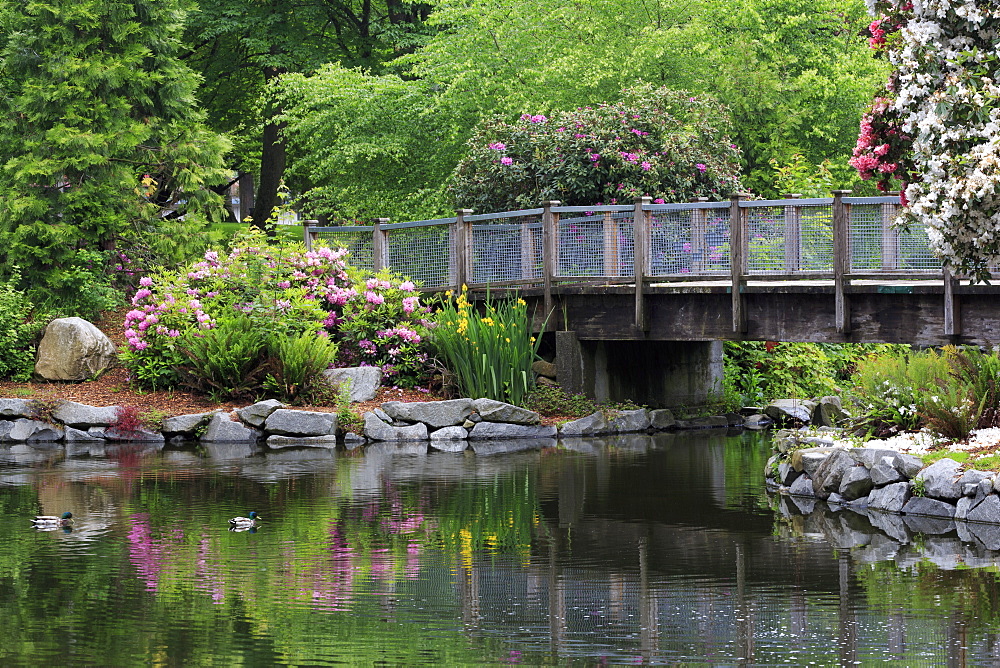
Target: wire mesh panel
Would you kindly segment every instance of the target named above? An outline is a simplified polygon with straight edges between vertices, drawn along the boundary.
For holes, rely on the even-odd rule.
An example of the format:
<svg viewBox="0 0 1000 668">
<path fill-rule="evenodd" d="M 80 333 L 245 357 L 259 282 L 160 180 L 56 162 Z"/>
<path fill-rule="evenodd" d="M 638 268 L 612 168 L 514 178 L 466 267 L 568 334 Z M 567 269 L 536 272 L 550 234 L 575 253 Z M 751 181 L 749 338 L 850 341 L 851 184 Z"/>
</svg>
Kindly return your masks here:
<svg viewBox="0 0 1000 668">
<path fill-rule="evenodd" d="M 352 226 L 350 227 L 319 227 L 311 229 L 317 241 L 325 244 L 332 248 L 346 248 L 349 252 L 348 263 L 355 267 L 368 270 L 373 269 L 373 227 Z"/>
<path fill-rule="evenodd" d="M 804 271 L 833 271 L 833 225 L 832 204 L 795 206 L 800 241 L 799 246 L 799 270 Z"/>
<path fill-rule="evenodd" d="M 877 202 L 873 203 L 853 204 L 851 208 L 851 270 L 857 272 L 936 272 L 941 270 L 941 263 L 932 255 L 925 227 L 913 224 L 908 230 L 898 229 L 896 218 L 898 210 L 894 203 Z"/>
<path fill-rule="evenodd" d="M 677 207 L 651 210 L 649 251 L 651 276 L 688 275 L 721 275 L 729 272 L 729 208 L 709 208 L 693 206 L 689 208 Z"/>
<path fill-rule="evenodd" d="M 604 213 L 591 211 L 591 215 L 560 216 L 557 233 L 558 277 L 568 277 L 603 276 L 605 243 L 604 232 Z M 617 276 L 620 268 L 616 267 L 612 275 Z M 608 216 L 613 216 L 613 212 L 608 212 Z"/>
<path fill-rule="evenodd" d="M 444 287 L 451 284 L 450 257 L 449 259 L 451 225 L 447 224 L 436 224 L 401 228 L 390 225 L 383 228 L 387 230 L 387 264 L 394 272 L 407 276 L 426 288 Z"/>
<path fill-rule="evenodd" d="M 932 253 L 926 227 L 923 225 L 911 224 L 907 230 L 898 230 L 898 251 L 897 255 L 900 268 L 906 270 L 933 273 L 941 272 L 942 262 Z"/>
<path fill-rule="evenodd" d="M 506 218 L 490 224 L 472 225 L 472 257 L 471 280 L 473 284 L 492 284 L 539 279 L 543 276 L 542 253 L 542 227 L 539 215 Z"/>
<path fill-rule="evenodd" d="M 801 232 L 797 207 L 773 206 L 756 206 L 745 209 L 746 267 L 747 274 L 787 273 L 798 270 L 801 264 Z"/>
</svg>

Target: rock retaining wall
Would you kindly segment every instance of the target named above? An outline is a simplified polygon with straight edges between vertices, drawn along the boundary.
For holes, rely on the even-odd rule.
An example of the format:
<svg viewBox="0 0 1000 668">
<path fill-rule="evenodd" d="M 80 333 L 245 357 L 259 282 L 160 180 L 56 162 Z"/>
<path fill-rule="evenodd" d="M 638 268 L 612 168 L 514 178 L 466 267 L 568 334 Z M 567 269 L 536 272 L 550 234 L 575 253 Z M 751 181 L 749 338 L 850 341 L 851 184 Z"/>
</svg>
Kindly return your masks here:
<svg viewBox="0 0 1000 668">
<path fill-rule="evenodd" d="M 941 459 L 926 467 L 919 457 L 890 450 L 865 447 L 847 448 L 834 445 L 835 431 L 808 436 L 796 432 L 778 431 L 773 440 L 778 451 L 769 461 L 765 470 L 768 485 L 783 494 L 789 495 L 803 512 L 811 512 L 817 501 L 824 501 L 832 507 L 845 508 L 871 516 L 871 512 L 978 523 L 1000 524 L 1000 477 L 993 471 L 964 470 L 960 463 L 948 458 Z"/>
</svg>

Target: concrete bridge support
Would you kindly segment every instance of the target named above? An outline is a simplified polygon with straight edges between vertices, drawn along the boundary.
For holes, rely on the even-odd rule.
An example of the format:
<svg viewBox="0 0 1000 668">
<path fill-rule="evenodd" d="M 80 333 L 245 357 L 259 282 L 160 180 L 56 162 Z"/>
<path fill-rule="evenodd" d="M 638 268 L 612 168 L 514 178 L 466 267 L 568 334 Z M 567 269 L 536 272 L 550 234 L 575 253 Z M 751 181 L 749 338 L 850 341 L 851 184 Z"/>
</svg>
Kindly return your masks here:
<svg viewBox="0 0 1000 668">
<path fill-rule="evenodd" d="M 723 347 L 721 341 L 579 340 L 574 331 L 556 331 L 556 360 L 559 385 L 568 392 L 581 393 L 601 401 L 618 401 L 629 400 L 652 407 L 700 406 L 706 404 L 712 395 L 721 393 L 723 374 Z"/>
</svg>

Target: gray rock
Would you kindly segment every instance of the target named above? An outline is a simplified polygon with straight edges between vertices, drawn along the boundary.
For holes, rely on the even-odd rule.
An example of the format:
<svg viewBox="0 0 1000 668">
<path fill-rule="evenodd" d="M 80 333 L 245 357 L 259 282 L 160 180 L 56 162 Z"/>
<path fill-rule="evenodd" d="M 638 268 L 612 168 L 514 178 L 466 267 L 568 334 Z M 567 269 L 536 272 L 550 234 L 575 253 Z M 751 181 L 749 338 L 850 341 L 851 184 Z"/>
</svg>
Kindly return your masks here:
<svg viewBox="0 0 1000 668">
<path fill-rule="evenodd" d="M 931 535 L 942 535 L 950 533 L 955 530 L 955 521 L 950 518 L 934 517 L 911 515 L 906 515 L 902 518 L 909 532 Z"/>
<path fill-rule="evenodd" d="M 815 495 L 812 481 L 808 475 L 802 475 L 795 480 L 789 488 L 788 493 L 794 496 L 814 497 Z"/>
<path fill-rule="evenodd" d="M 795 399 L 781 399 L 773 402 L 764 408 L 764 414 L 773 420 L 778 423 L 796 422 L 809 423 L 813 406 L 810 402 L 806 402 Z"/>
<path fill-rule="evenodd" d="M 958 482 L 962 475 L 961 464 L 951 459 L 945 458 L 935 462 L 921 471 L 915 476 L 914 480 L 923 482 L 924 492 L 927 497 L 938 499 L 956 500 L 963 495 L 961 486 Z"/>
<path fill-rule="evenodd" d="M 1000 524 L 1000 497 L 991 494 L 983 499 L 983 501 L 969 511 L 967 517 L 968 521 L 973 522 Z"/>
<path fill-rule="evenodd" d="M 427 425 L 420 423 L 405 427 L 393 427 L 382 420 L 373 412 L 366 412 L 364 416 L 364 437 L 374 441 L 390 441 L 394 442 L 405 441 L 428 440 L 428 435 Z"/>
<path fill-rule="evenodd" d="M 874 486 L 873 481 L 867 469 L 863 466 L 852 466 L 843 475 L 839 488 L 839 494 L 845 499 L 849 501 L 861 498 L 867 496 Z"/>
<path fill-rule="evenodd" d="M 9 435 L 12 430 L 14 426 L 14 422 L 7 420 L 0 420 L 0 443 L 6 442 L 10 441 Z"/>
<path fill-rule="evenodd" d="M 932 498 L 914 496 L 903 506 L 902 513 L 905 515 L 916 515 L 940 518 L 953 518 L 956 510 L 955 506 L 947 502 Z"/>
<path fill-rule="evenodd" d="M 918 456 L 901 453 L 896 453 L 893 460 L 893 466 L 899 471 L 908 479 L 914 478 L 924 466 L 923 461 Z"/>
<path fill-rule="evenodd" d="M 293 436 L 279 435 L 275 434 L 268 437 L 266 441 L 267 446 L 272 449 L 293 448 L 300 447 L 317 448 L 335 448 L 337 441 L 336 436 L 331 434 L 314 436 Z"/>
<path fill-rule="evenodd" d="M 100 442 L 104 440 L 103 438 L 89 432 L 71 427 L 66 427 L 65 429 L 64 438 L 67 443 L 82 442 Z"/>
<path fill-rule="evenodd" d="M 445 452 L 464 452 L 469 446 L 468 441 L 464 440 L 452 440 L 440 439 L 434 440 L 432 434 L 432 438 L 430 442 L 430 449 Z"/>
<path fill-rule="evenodd" d="M 390 423 L 394 420 L 380 408 L 375 408 L 372 412 L 381 420 L 387 423 Z"/>
<path fill-rule="evenodd" d="M 854 460 L 870 469 L 879 464 L 892 466 L 892 460 L 897 453 L 893 450 L 864 447 L 852 448 L 847 452 Z M 886 457 L 890 460 L 884 461 Z"/>
<path fill-rule="evenodd" d="M 201 442 L 219 442 L 228 441 L 253 443 L 258 439 L 259 433 L 239 422 L 232 421 L 225 412 L 217 411 L 210 419 L 204 432 L 200 438 Z"/>
<path fill-rule="evenodd" d="M 430 438 L 433 441 L 448 440 L 466 440 L 468 437 L 468 431 L 464 428 L 460 426 L 449 426 L 434 431 L 430 433 Z"/>
<path fill-rule="evenodd" d="M 826 499 L 831 492 L 839 491 L 842 480 L 848 469 L 856 467 L 854 460 L 843 450 L 834 450 L 820 465 L 812 476 L 814 493 L 819 499 Z"/>
<path fill-rule="evenodd" d="M 395 421 L 403 421 L 413 423 L 423 423 L 431 428 L 438 428 L 448 426 L 461 425 L 473 410 L 473 403 L 471 399 L 455 399 L 453 400 L 422 402 L 401 402 L 393 401 L 382 403 L 382 410 Z"/>
<path fill-rule="evenodd" d="M 803 473 L 797 472 L 788 462 L 782 462 L 778 467 L 778 476 L 777 480 L 779 484 L 787 486 L 791 485 Z"/>
<path fill-rule="evenodd" d="M 331 413 L 297 410 L 282 408 L 271 413 L 264 422 L 264 430 L 269 434 L 273 434 L 293 436 L 322 436 L 336 433 L 337 417 L 335 413 Z"/>
<path fill-rule="evenodd" d="M 728 422 L 728 426 L 733 427 L 739 427 L 743 426 L 744 422 L 743 416 L 738 413 L 730 412 L 724 415 Z"/>
<path fill-rule="evenodd" d="M 646 431 L 650 425 L 650 420 L 646 409 L 635 409 L 637 410 L 615 411 L 609 415 L 609 427 L 616 433 L 629 433 Z"/>
<path fill-rule="evenodd" d="M 834 396 L 827 396 L 821 398 L 813 410 L 811 416 L 811 424 L 819 426 L 836 427 L 849 417 L 842 407 L 841 398 Z"/>
<path fill-rule="evenodd" d="M 671 410 L 667 409 L 655 409 L 650 411 L 649 410 L 650 425 L 653 429 L 660 430 L 668 430 L 676 427 L 676 420 Z"/>
<path fill-rule="evenodd" d="M 989 524 L 973 523 L 966 526 L 967 530 L 981 543 L 989 550 L 1000 550 L 1000 526 L 993 524 Z"/>
<path fill-rule="evenodd" d="M 879 463 L 872 467 L 870 471 L 871 478 L 875 487 L 882 487 L 889 484 L 907 480 L 898 470 L 893 467 L 884 463 Z"/>
<path fill-rule="evenodd" d="M 992 489 L 993 479 L 996 475 L 994 472 L 971 469 L 964 472 L 957 482 L 963 488 L 963 493 L 967 496 L 973 496 L 981 483 L 988 481 L 990 489 Z M 971 485 L 971 491 L 966 491 L 966 487 Z"/>
<path fill-rule="evenodd" d="M 31 417 L 31 411 L 28 402 L 22 399 L 8 398 L 0 398 L 0 417 L 5 418 Z"/>
<path fill-rule="evenodd" d="M 773 425 L 774 423 L 772 419 L 763 414 L 758 413 L 745 417 L 743 426 L 746 428 L 757 431 L 763 430 Z"/>
<path fill-rule="evenodd" d="M 538 360 L 533 363 L 531 368 L 534 373 L 541 376 L 553 379 L 557 379 L 557 364 L 543 360 Z"/>
<path fill-rule="evenodd" d="M 79 428 L 87 428 L 91 426 L 109 426 L 116 421 L 120 407 L 114 406 L 96 407 L 70 401 L 61 401 L 52 416 L 60 422 L 66 425 Z"/>
<path fill-rule="evenodd" d="M 362 436 L 352 432 L 346 432 L 343 437 L 345 445 L 359 445 L 365 443 L 366 439 Z"/>
<path fill-rule="evenodd" d="M 61 440 L 64 436 L 64 432 L 62 428 L 51 425 L 41 421 L 23 418 L 15 420 L 11 429 L 7 436 L 7 440 L 16 442 L 41 441 L 56 441 Z"/>
<path fill-rule="evenodd" d="M 822 463 L 837 449 L 829 447 L 818 447 L 816 448 L 805 448 L 798 450 L 792 452 L 789 460 L 793 467 L 798 471 L 813 475 Z"/>
<path fill-rule="evenodd" d="M 845 498 L 837 492 L 832 492 L 826 500 L 830 506 L 830 510 L 837 512 L 841 511 L 841 506 L 847 503 L 849 500 Z"/>
<path fill-rule="evenodd" d="M 868 499 L 868 507 L 871 509 L 896 513 L 901 512 L 906 503 L 910 498 L 911 494 L 910 487 L 908 482 L 899 482 L 889 484 L 881 488 L 875 489 L 870 492 Z"/>
<path fill-rule="evenodd" d="M 590 415 L 563 424 L 559 430 L 560 434 L 564 436 L 581 436 L 605 434 L 610 432 L 608 424 L 602 412 L 598 411 Z"/>
<path fill-rule="evenodd" d="M 911 539 L 910 535 L 902 518 L 895 514 L 891 514 L 884 512 L 876 511 L 869 514 L 869 520 L 874 527 L 886 533 L 890 538 L 903 544 L 909 543 Z"/>
<path fill-rule="evenodd" d="M 383 375 L 380 367 L 370 366 L 355 367 L 327 369 L 323 374 L 328 383 L 338 392 L 347 392 L 349 402 L 359 402 L 370 401 L 374 399 L 381 384 Z"/>
<path fill-rule="evenodd" d="M 558 434 L 555 425 L 546 426 L 540 425 L 523 425 L 488 422 L 484 421 L 476 424 L 469 433 L 469 438 L 478 440 L 489 439 L 503 440 L 553 438 Z"/>
<path fill-rule="evenodd" d="M 271 399 L 258 402 L 243 408 L 237 409 L 236 413 L 243 422 L 254 427 L 261 427 L 269 416 L 275 411 L 286 405 L 275 399 Z"/>
<path fill-rule="evenodd" d="M 93 324 L 81 318 L 73 317 L 55 319 L 48 324 L 38 348 L 35 369 L 36 374 L 48 380 L 61 380 L 80 381 L 95 377 L 106 369 L 115 361 L 116 355 L 115 347 L 111 340 Z"/>
<path fill-rule="evenodd" d="M 679 429 L 697 429 L 720 428 L 729 428 L 728 420 L 723 416 L 708 416 L 706 417 L 694 418 L 683 420 L 676 420 L 676 427 Z"/>
<path fill-rule="evenodd" d="M 206 412 L 202 413 L 181 415 L 165 418 L 162 422 L 161 428 L 164 433 L 169 434 L 179 434 L 192 435 L 201 427 L 207 423 L 214 413 L 212 412 Z"/>
<path fill-rule="evenodd" d="M 473 407 L 481 420 L 485 421 L 527 425 L 538 425 L 541 421 L 540 415 L 536 412 L 502 402 L 489 399 L 481 398 L 473 401 Z"/>
</svg>

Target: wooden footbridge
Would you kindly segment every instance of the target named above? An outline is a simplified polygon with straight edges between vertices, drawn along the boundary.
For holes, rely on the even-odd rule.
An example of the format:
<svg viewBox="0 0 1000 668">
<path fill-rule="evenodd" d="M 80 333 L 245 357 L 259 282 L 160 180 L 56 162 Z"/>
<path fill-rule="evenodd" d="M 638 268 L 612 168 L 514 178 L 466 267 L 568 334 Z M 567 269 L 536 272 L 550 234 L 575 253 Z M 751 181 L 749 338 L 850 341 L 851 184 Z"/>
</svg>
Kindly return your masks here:
<svg viewBox="0 0 1000 668">
<path fill-rule="evenodd" d="M 539 317 L 550 312 L 549 329 L 574 331 L 579 339 L 674 341 L 743 340 L 842 342 L 894 342 L 927 345 L 1000 342 L 1000 291 L 992 285 L 973 285 L 947 273 L 930 251 L 925 229 L 898 230 L 894 225 L 898 203 L 897 197 L 849 197 L 849 191 L 835 191 L 832 198 L 755 201 L 739 196 L 727 201 L 656 204 L 643 197 L 630 205 L 571 207 L 548 201 L 537 209 L 485 214 L 460 209 L 454 218 L 398 223 L 381 220 L 371 227 L 306 227 L 306 241 L 320 240 L 351 249 L 353 264 L 374 269 L 387 267 L 420 281 L 424 289 L 515 290 L 538 305 Z"/>
</svg>

